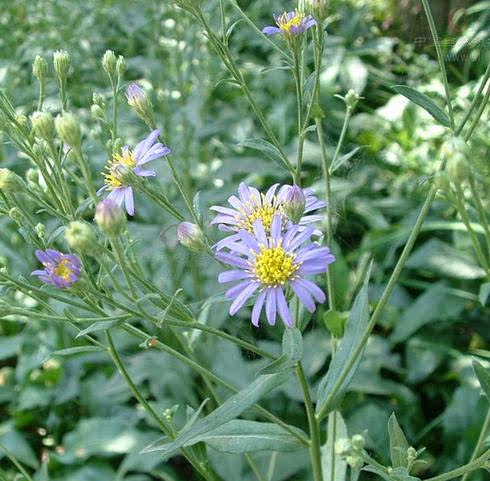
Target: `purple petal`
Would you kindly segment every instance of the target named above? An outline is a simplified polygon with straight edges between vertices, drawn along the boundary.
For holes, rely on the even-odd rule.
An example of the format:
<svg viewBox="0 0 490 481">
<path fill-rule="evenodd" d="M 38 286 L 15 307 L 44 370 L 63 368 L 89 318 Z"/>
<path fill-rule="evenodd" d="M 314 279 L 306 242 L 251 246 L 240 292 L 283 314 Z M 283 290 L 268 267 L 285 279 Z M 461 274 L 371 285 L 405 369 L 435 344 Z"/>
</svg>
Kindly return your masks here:
<svg viewBox="0 0 490 481">
<path fill-rule="evenodd" d="M 277 312 L 276 307 L 276 287 L 267 289 L 266 312 L 267 320 L 270 325 L 275 325 Z"/>
<path fill-rule="evenodd" d="M 275 194 L 276 191 L 279 185 L 280 184 L 276 183 L 269 188 L 266 193 L 265 198 L 268 203 L 271 203 Z"/>
<path fill-rule="evenodd" d="M 266 26 L 268 27 L 263 28 L 262 32 L 266 35 L 269 36 L 273 36 L 273 35 L 281 33 L 281 31 L 278 27 L 272 26 Z"/>
<path fill-rule="evenodd" d="M 239 257 L 229 253 L 221 252 L 217 252 L 215 255 L 216 259 L 224 263 L 244 269 L 249 269 L 249 264 L 243 259 Z"/>
<path fill-rule="evenodd" d="M 309 226 L 302 231 L 297 234 L 290 242 L 287 247 L 288 251 L 293 251 L 297 249 L 300 245 L 310 238 L 314 229 L 313 227 Z"/>
<path fill-rule="evenodd" d="M 230 315 L 234 315 L 245 303 L 253 294 L 256 291 L 260 284 L 257 282 L 252 283 L 240 293 L 230 307 L 229 311 Z"/>
<path fill-rule="evenodd" d="M 158 143 L 154 145 L 137 159 L 137 166 L 140 166 L 150 161 L 169 155 L 172 151 L 167 147 L 162 144 Z"/>
<path fill-rule="evenodd" d="M 231 271 L 226 271 L 219 274 L 218 278 L 218 282 L 221 283 L 225 283 L 232 282 L 240 280 L 251 277 L 251 274 L 245 271 L 241 270 L 229 270 Z"/>
<path fill-rule="evenodd" d="M 133 152 L 134 156 L 138 163 L 138 159 L 145 155 L 145 154 L 155 142 L 160 135 L 160 131 L 158 129 L 151 132 L 147 138 L 137 144 Z"/>
<path fill-rule="evenodd" d="M 141 177 L 148 177 L 152 176 L 152 177 L 156 176 L 156 172 L 153 170 L 142 170 L 138 167 L 137 167 L 133 170 L 135 174 Z"/>
<path fill-rule="evenodd" d="M 326 247 L 319 247 L 315 249 L 309 249 L 298 253 L 295 259 L 295 262 L 300 263 L 305 263 L 311 261 L 315 261 L 319 263 L 323 263 L 327 259 L 328 259 L 330 254 L 330 250 Z M 325 267 L 326 269 L 326 264 Z"/>
<path fill-rule="evenodd" d="M 253 236 L 248 232 L 244 230 L 240 230 L 238 236 L 239 234 L 240 238 L 243 242 L 248 248 L 250 250 L 252 250 L 258 252 L 259 250 L 259 245 L 256 238 Z"/>
<path fill-rule="evenodd" d="M 239 211 L 245 209 L 246 207 L 241 200 L 237 197 L 233 195 L 228 198 L 228 202 L 236 209 Z"/>
<path fill-rule="evenodd" d="M 225 247 L 230 243 L 233 243 L 240 240 L 240 235 L 238 234 L 233 234 L 233 235 L 226 237 L 215 244 L 213 247 L 214 250 L 219 251 Z"/>
<path fill-rule="evenodd" d="M 131 216 L 134 216 L 134 200 L 133 191 L 132 187 L 128 187 L 125 189 L 124 196 L 125 206 L 128 214 Z"/>
<path fill-rule="evenodd" d="M 262 290 L 259 294 L 254 305 L 252 312 L 251 320 L 252 324 L 256 327 L 259 327 L 259 324 L 260 316 L 265 299 L 266 298 L 267 290 Z"/>
<path fill-rule="evenodd" d="M 279 214 L 275 214 L 272 220 L 270 229 L 271 231 L 271 237 L 275 244 L 276 245 L 277 245 L 281 237 L 282 223 L 282 216 Z"/>
<path fill-rule="evenodd" d="M 312 296 L 314 297 L 317 302 L 322 304 L 325 302 L 326 298 L 325 294 L 317 285 L 310 281 L 306 279 L 298 279 L 296 282 L 302 286 L 304 288 L 309 291 Z"/>
<path fill-rule="evenodd" d="M 227 290 L 225 293 L 225 298 L 231 300 L 231 299 L 235 299 L 243 290 L 249 286 L 252 282 L 251 280 L 247 279 L 248 280 L 243 281 Z"/>
<path fill-rule="evenodd" d="M 255 235 L 260 246 L 261 245 L 268 246 L 268 241 L 265 229 L 264 228 L 262 221 L 259 219 L 254 222 L 253 227 Z"/>
<path fill-rule="evenodd" d="M 281 288 L 277 288 L 276 295 L 277 293 L 277 305 L 279 313 L 285 325 L 290 328 L 294 326 L 294 321 L 292 317 L 288 306 L 285 298 L 283 290 Z"/>
<path fill-rule="evenodd" d="M 311 295 L 308 290 L 303 287 L 297 280 L 290 282 L 291 287 L 297 296 L 309 312 L 313 313 L 316 309 L 315 303 Z"/>
</svg>

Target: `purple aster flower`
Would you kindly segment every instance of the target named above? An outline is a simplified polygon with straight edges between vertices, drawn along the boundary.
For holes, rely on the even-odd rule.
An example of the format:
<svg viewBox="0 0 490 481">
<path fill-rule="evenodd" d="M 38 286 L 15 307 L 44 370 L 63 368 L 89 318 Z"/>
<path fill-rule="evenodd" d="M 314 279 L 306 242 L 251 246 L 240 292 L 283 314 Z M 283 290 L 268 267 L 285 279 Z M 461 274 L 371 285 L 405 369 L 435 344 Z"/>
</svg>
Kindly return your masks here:
<svg viewBox="0 0 490 481">
<path fill-rule="evenodd" d="M 144 91 L 135 83 L 131 83 L 128 87 L 126 91 L 126 95 L 128 102 L 129 106 L 135 106 L 140 103 L 146 101 L 146 95 Z"/>
<path fill-rule="evenodd" d="M 270 231 L 272 219 L 277 214 L 282 214 L 285 225 L 291 225 L 291 220 L 285 215 L 284 204 L 290 197 L 290 191 L 295 188 L 290 185 L 284 185 L 278 190 L 279 184 L 275 184 L 269 188 L 265 194 L 260 193 L 256 188 L 240 183 L 237 196 L 231 196 L 228 201 L 232 208 L 217 206 L 210 207 L 219 214 L 210 223 L 218 224 L 218 228 L 223 231 L 233 231 L 237 232 L 242 229 L 252 233 L 255 220 L 261 220 L 267 233 Z M 326 203 L 316 198 L 311 189 L 303 189 L 305 200 L 304 214 L 298 223 L 302 228 L 307 225 L 321 220 L 322 216 L 313 214 L 313 211 L 326 207 Z M 227 238 L 238 242 L 241 238 L 237 233 Z M 216 247 L 219 251 L 226 239 L 217 243 Z M 315 230 L 313 235 L 321 235 L 321 231 Z"/>
<path fill-rule="evenodd" d="M 292 328 L 294 322 L 285 295 L 285 289 L 289 286 L 310 313 L 316 310 L 315 301 L 322 304 L 325 300 L 325 295 L 319 287 L 304 277 L 325 272 L 327 268 L 335 259 L 328 248 L 309 242 L 314 229 L 311 225 L 300 231 L 299 225 L 292 225 L 283 233 L 281 215 L 277 214 L 273 217 L 269 236 L 260 218 L 253 223 L 253 234 L 243 229 L 238 232 L 241 242 L 230 240 L 225 244 L 229 252 L 216 252 L 216 258 L 220 261 L 236 268 L 222 273 L 217 280 L 221 283 L 241 281 L 226 292 L 225 297 L 233 300 L 229 311 L 232 316 L 240 309 L 255 292 L 259 291 L 253 307 L 251 321 L 254 326 L 258 326 L 261 312 L 264 306 L 268 323 L 274 326 L 278 312 L 285 325 Z"/>
<path fill-rule="evenodd" d="M 36 256 L 43 265 L 45 269 L 32 271 L 31 275 L 39 276 L 39 279 L 46 284 L 52 285 L 59 288 L 67 288 L 78 281 L 80 277 L 82 264 L 80 260 L 77 256 L 69 254 L 64 254 L 56 250 L 48 249 L 46 251 L 36 250 Z"/>
<path fill-rule="evenodd" d="M 134 216 L 134 199 L 133 188 L 131 185 L 131 174 L 141 177 L 155 176 L 156 172 L 152 170 L 145 170 L 141 167 L 148 162 L 165 156 L 171 153 L 170 149 L 157 141 L 160 134 L 160 130 L 154 130 L 147 138 L 137 144 L 134 150 L 129 150 L 128 146 L 123 147 L 121 154 L 115 154 L 106 167 L 107 172 L 103 174 L 105 184 L 98 192 L 98 194 L 105 190 L 110 190 L 110 194 L 106 197 L 121 206 L 124 204 L 128 214 Z"/>
<path fill-rule="evenodd" d="M 297 36 L 303 33 L 313 26 L 317 24 L 316 20 L 311 15 L 307 15 L 298 10 L 286 12 L 279 16 L 273 15 L 277 26 L 267 26 L 261 31 L 268 36 L 279 34 L 286 36 Z"/>
</svg>

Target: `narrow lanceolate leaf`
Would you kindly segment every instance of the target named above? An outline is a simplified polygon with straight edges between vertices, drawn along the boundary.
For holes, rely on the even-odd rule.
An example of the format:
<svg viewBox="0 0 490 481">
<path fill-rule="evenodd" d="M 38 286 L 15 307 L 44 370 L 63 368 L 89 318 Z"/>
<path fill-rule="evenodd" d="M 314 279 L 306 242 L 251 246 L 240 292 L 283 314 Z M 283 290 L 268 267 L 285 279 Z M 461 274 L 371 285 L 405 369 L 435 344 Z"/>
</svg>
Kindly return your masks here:
<svg viewBox="0 0 490 481">
<path fill-rule="evenodd" d="M 341 456 L 335 453 L 335 440 L 337 440 L 348 437 L 347 430 L 344 420 L 339 412 L 334 412 L 329 416 L 327 432 L 327 443 L 321 448 L 322 462 L 322 468 L 324 481 L 345 481 L 346 475 L 347 463 Z"/>
<path fill-rule="evenodd" d="M 482 364 L 475 360 L 473 362 L 473 367 L 481 386 L 490 403 L 490 370 L 486 369 Z"/>
<path fill-rule="evenodd" d="M 343 371 L 354 353 L 360 346 L 361 341 L 369 320 L 369 303 L 368 294 L 369 276 L 370 272 L 368 272 L 363 285 L 355 300 L 346 325 L 344 336 L 341 341 L 327 373 L 321 382 L 319 386 L 317 406 L 317 413 L 321 410 L 323 414 L 330 412 L 338 406 L 348 386 L 360 363 L 362 355 L 359 355 L 349 371 L 345 377 L 336 393 L 332 393 L 334 387 L 340 380 L 343 375 Z"/>
<path fill-rule="evenodd" d="M 334 163 L 330 166 L 330 173 L 333 173 L 351 159 L 361 148 L 362 147 L 357 147 L 352 150 L 346 154 L 336 159 Z"/>
<path fill-rule="evenodd" d="M 269 375 L 261 375 L 247 387 L 228 399 L 219 407 L 206 417 L 196 422 L 187 429 L 182 431 L 178 437 L 173 442 L 169 442 L 166 437 L 160 439 L 145 448 L 142 452 L 162 451 L 164 455 L 168 455 L 183 447 L 195 444 L 204 435 L 216 429 L 226 423 L 236 418 L 247 409 L 252 406 L 261 398 L 285 382 L 292 373 L 289 371 L 284 371 L 280 373 Z"/>
<path fill-rule="evenodd" d="M 284 332 L 282 342 L 282 355 L 277 359 L 259 371 L 259 374 L 271 374 L 288 369 L 296 365 L 301 360 L 303 353 L 303 341 L 301 333 L 298 328 L 293 328 L 289 329 L 285 329 Z"/>
<path fill-rule="evenodd" d="M 480 287 L 479 296 L 479 300 L 483 307 L 484 306 L 485 306 L 489 297 L 490 297 L 490 283 L 486 282 L 488 283 L 483 283 Z"/>
<path fill-rule="evenodd" d="M 276 424 L 243 420 L 234 420 L 224 424 L 216 429 L 194 439 L 191 443 L 202 442 L 219 451 L 228 453 L 237 454 L 259 451 L 270 451 L 289 452 L 304 449 L 304 446 L 292 434 Z M 292 430 L 297 431 L 299 435 L 305 436 L 305 433 L 299 429 L 291 426 Z"/>
<path fill-rule="evenodd" d="M 391 88 L 425 110 L 437 121 L 445 127 L 450 127 L 450 121 L 447 115 L 431 98 L 411 87 L 402 85 L 396 85 Z"/>
<path fill-rule="evenodd" d="M 59 350 L 52 353 L 50 357 L 57 356 L 71 356 L 81 354 L 93 353 L 98 352 L 102 352 L 107 351 L 103 347 L 99 346 L 87 345 L 89 346 L 81 346 Z"/>
<path fill-rule="evenodd" d="M 126 322 L 128 319 L 115 319 L 117 320 L 98 321 L 92 324 L 88 327 L 80 331 L 76 336 L 76 338 L 82 337 L 88 334 L 103 330 L 106 330 L 120 325 Z"/>
<path fill-rule="evenodd" d="M 395 413 L 390 416 L 388 423 L 388 428 L 390 444 L 390 453 L 393 468 L 402 467 L 408 467 L 407 451 L 410 446 L 401 428 L 398 423 Z"/>
<path fill-rule="evenodd" d="M 289 171 L 289 168 L 286 164 L 281 154 L 277 148 L 271 143 L 264 139 L 246 139 L 239 144 L 240 146 L 245 147 L 259 151 L 267 157 L 275 162 L 279 165 Z"/>
<path fill-rule="evenodd" d="M 389 473 L 385 470 L 383 470 L 376 466 L 368 465 L 363 468 L 363 471 L 371 472 L 376 474 L 386 481 L 420 481 L 420 478 L 414 477 L 408 473 L 407 468 L 401 467 L 395 468 Z"/>
</svg>

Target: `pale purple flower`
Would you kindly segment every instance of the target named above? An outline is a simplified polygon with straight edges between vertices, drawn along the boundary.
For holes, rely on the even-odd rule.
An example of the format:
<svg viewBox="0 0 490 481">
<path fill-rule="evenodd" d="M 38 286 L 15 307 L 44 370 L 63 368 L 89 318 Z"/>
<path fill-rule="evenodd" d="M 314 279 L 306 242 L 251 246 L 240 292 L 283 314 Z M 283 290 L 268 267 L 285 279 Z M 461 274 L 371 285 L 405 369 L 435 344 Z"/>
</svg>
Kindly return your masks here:
<svg viewBox="0 0 490 481">
<path fill-rule="evenodd" d="M 181 222 L 177 228 L 177 237 L 180 243 L 186 247 L 196 252 L 200 252 L 205 246 L 204 236 L 202 231 L 199 226 L 193 223 L 189 222 Z"/>
<path fill-rule="evenodd" d="M 130 83 L 126 91 L 126 95 L 128 102 L 129 106 L 136 106 L 137 104 L 146 100 L 146 95 L 144 91 L 135 83 Z"/>
<path fill-rule="evenodd" d="M 78 281 L 80 277 L 82 264 L 80 260 L 77 256 L 70 254 L 65 254 L 53 249 L 47 249 L 46 251 L 36 250 L 36 256 L 43 265 L 45 269 L 32 271 L 31 275 L 39 276 L 39 279 L 46 284 L 52 285 L 59 288 L 67 288 Z"/>
<path fill-rule="evenodd" d="M 147 138 L 137 144 L 134 150 L 129 150 L 128 146 L 123 147 L 121 154 L 116 154 L 110 159 L 106 168 L 107 172 L 103 174 L 105 184 L 98 192 L 98 194 L 105 190 L 111 191 L 107 197 L 120 206 L 124 205 L 129 215 L 134 216 L 134 194 L 129 173 L 141 177 L 156 176 L 155 170 L 145 170 L 142 166 L 148 162 L 165 156 L 171 153 L 170 149 L 157 141 L 160 134 L 160 130 L 154 130 Z"/>
<path fill-rule="evenodd" d="M 313 26 L 317 24 L 316 20 L 310 15 L 308 15 L 298 10 L 286 12 L 281 15 L 273 15 L 277 26 L 267 26 L 261 31 L 268 36 L 279 34 L 286 36 L 297 36 L 303 33 Z"/>
<path fill-rule="evenodd" d="M 286 326 L 292 327 L 295 322 L 291 314 L 285 294 L 288 285 L 309 312 L 314 312 L 316 308 L 315 302 L 321 303 L 325 302 L 325 294 L 320 288 L 305 277 L 325 272 L 328 265 L 336 260 L 329 249 L 310 242 L 314 227 L 308 226 L 301 231 L 299 225 L 292 225 L 283 233 L 283 221 L 279 213 L 273 216 L 269 236 L 261 220 L 256 220 L 253 225 L 253 233 L 243 230 L 238 231 L 240 242 L 236 242 L 229 237 L 223 247 L 227 248 L 228 252 L 220 251 L 215 254 L 218 260 L 235 268 L 220 274 L 218 279 L 220 283 L 241 281 L 226 292 L 225 297 L 233 301 L 229 311 L 232 316 L 258 291 L 252 312 L 251 321 L 254 326 L 258 326 L 261 312 L 264 306 L 268 323 L 274 326 L 278 313 Z"/>
<path fill-rule="evenodd" d="M 238 189 L 238 197 L 234 195 L 229 197 L 228 201 L 232 208 L 216 206 L 210 208 L 218 213 L 210 223 L 217 224 L 219 229 L 223 231 L 237 232 L 242 229 L 252 233 L 255 220 L 261 220 L 267 232 L 269 232 L 273 217 L 277 214 L 282 214 L 285 227 L 292 224 L 292 220 L 285 215 L 284 204 L 288 199 L 293 186 L 284 184 L 280 189 L 278 184 L 272 185 L 265 194 L 260 193 L 257 189 L 241 182 Z M 305 200 L 304 214 L 298 222 L 302 228 L 307 225 L 321 220 L 322 216 L 312 212 L 326 207 L 326 203 L 315 197 L 311 189 L 303 189 Z M 241 238 L 237 233 L 229 237 L 236 242 Z M 220 249 L 226 239 L 217 243 L 216 248 Z M 313 235 L 321 235 L 321 231 L 315 230 Z"/>
</svg>

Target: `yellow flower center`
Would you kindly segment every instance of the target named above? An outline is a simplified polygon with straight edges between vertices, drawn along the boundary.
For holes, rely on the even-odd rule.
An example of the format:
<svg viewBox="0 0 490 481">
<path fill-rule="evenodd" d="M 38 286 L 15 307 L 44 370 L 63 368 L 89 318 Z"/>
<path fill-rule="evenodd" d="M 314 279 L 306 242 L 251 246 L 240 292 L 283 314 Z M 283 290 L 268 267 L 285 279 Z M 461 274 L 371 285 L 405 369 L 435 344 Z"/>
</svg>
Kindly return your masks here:
<svg viewBox="0 0 490 481">
<path fill-rule="evenodd" d="M 255 198 L 253 198 L 250 202 L 246 204 L 247 209 L 240 210 L 240 216 L 237 223 L 239 228 L 247 231 L 253 234 L 253 225 L 256 220 L 261 220 L 265 230 L 268 234 L 270 232 L 270 228 L 274 215 L 278 214 L 282 214 L 282 208 L 276 204 L 275 196 L 271 201 L 267 201 L 264 194 L 261 194 L 262 202 Z"/>
<path fill-rule="evenodd" d="M 120 187 L 124 186 L 124 182 L 121 176 L 121 167 L 124 167 L 132 169 L 136 168 L 136 161 L 134 157 L 133 152 L 129 150 L 124 150 L 122 155 L 117 153 L 108 161 L 108 165 L 106 167 L 107 172 L 103 173 L 104 178 L 104 182 L 111 190 Z"/>
<path fill-rule="evenodd" d="M 281 15 L 277 18 L 277 24 L 280 29 L 287 34 L 291 33 L 292 27 L 300 27 L 303 22 L 305 18 L 305 14 L 300 12 L 296 10 L 295 15 L 291 18 L 288 17 L 288 13 L 286 12 Z"/>
<path fill-rule="evenodd" d="M 257 254 L 253 268 L 257 278 L 263 285 L 273 286 L 284 285 L 293 275 L 300 265 L 294 262 L 294 256 L 286 252 L 283 247 L 279 246 L 275 247 L 266 247 L 262 246 L 259 253 Z"/>
<path fill-rule="evenodd" d="M 72 274 L 72 270 L 69 265 L 70 261 L 67 259 L 62 259 L 54 271 L 55 275 L 56 275 L 65 281 L 69 281 Z"/>
</svg>

